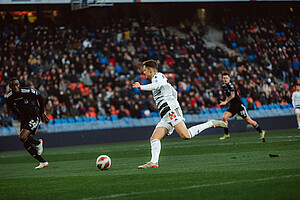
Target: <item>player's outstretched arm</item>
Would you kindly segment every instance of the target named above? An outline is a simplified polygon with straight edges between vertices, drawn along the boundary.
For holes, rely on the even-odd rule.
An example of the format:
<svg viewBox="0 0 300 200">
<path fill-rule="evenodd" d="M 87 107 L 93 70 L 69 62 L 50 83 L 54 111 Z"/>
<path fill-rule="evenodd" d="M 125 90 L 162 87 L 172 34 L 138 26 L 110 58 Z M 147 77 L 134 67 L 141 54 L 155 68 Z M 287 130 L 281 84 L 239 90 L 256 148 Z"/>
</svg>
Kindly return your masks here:
<svg viewBox="0 0 300 200">
<path fill-rule="evenodd" d="M 157 83 L 151 83 L 146 85 L 142 85 L 142 87 L 139 82 L 135 82 L 133 85 L 133 88 L 137 88 L 141 90 L 149 91 L 154 90 L 158 88 L 159 88 L 159 84 Z"/>
</svg>

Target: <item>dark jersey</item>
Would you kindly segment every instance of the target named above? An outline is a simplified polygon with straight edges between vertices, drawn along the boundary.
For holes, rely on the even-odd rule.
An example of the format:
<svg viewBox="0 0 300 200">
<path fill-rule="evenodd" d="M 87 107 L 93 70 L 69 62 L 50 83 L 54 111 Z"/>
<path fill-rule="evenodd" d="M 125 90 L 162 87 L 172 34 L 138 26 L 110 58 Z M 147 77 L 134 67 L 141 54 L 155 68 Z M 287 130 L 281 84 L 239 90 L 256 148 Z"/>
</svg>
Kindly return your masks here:
<svg viewBox="0 0 300 200">
<path fill-rule="evenodd" d="M 235 87 L 230 81 L 227 85 L 225 84 L 222 85 L 222 87 L 227 97 L 228 97 L 232 94 L 230 93 L 233 92 L 235 93 L 235 97 L 231 100 L 230 101 L 230 106 L 243 104 Z"/>
<path fill-rule="evenodd" d="M 19 119 L 23 120 L 27 118 L 29 118 L 33 116 L 40 116 L 40 114 L 45 111 L 44 110 L 43 100 L 40 94 L 35 90 L 34 89 L 20 88 L 20 92 L 16 93 L 17 92 L 10 91 L 5 97 L 6 103 L 11 110 L 17 115 Z"/>
</svg>

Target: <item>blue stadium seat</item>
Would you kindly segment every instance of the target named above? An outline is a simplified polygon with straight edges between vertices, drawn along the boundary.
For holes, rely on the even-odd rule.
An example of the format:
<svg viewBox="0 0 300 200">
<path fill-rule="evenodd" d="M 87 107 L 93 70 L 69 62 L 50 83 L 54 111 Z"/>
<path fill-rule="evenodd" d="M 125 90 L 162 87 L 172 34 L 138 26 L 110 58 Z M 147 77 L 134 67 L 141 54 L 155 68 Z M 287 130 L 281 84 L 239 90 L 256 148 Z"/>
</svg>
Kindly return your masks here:
<svg viewBox="0 0 300 200">
<path fill-rule="evenodd" d="M 9 129 L 7 127 L 4 127 L 0 128 L 0 135 L 3 136 L 8 136 L 9 134 Z"/>
<path fill-rule="evenodd" d="M 248 56 L 249 60 L 253 62 L 255 59 L 256 58 L 252 55 L 250 55 Z"/>
<path fill-rule="evenodd" d="M 95 117 L 91 117 L 88 119 L 92 122 L 98 121 L 97 120 L 97 118 Z"/>
<path fill-rule="evenodd" d="M 228 61 L 224 61 L 224 65 L 227 67 L 231 66 L 230 65 L 230 62 Z"/>
<path fill-rule="evenodd" d="M 83 122 L 82 118 L 80 117 L 76 117 L 75 119 L 77 123 Z"/>
<path fill-rule="evenodd" d="M 69 123 L 75 123 L 76 122 L 74 118 L 68 118 Z"/>
<path fill-rule="evenodd" d="M 231 43 L 231 44 L 234 49 L 237 48 L 237 44 L 234 42 Z"/>
<path fill-rule="evenodd" d="M 83 116 L 85 117 L 82 117 L 83 122 L 90 122 L 91 121 L 89 117 Z"/>
<path fill-rule="evenodd" d="M 264 112 L 264 110 L 263 106 L 257 106 L 258 111 L 259 110 L 263 110 Z"/>
<path fill-rule="evenodd" d="M 111 120 L 114 121 L 118 120 L 119 119 L 117 115 L 111 115 Z"/>
<path fill-rule="evenodd" d="M 263 105 L 264 110 L 270 110 L 273 109 L 269 106 L 271 105 Z"/>
<path fill-rule="evenodd" d="M 247 98 L 243 97 L 241 97 L 241 99 L 243 103 L 246 107 L 248 106 L 248 102 Z"/>
<path fill-rule="evenodd" d="M 274 105 L 276 109 L 281 109 L 280 104 L 276 104 Z"/>
<path fill-rule="evenodd" d="M 107 120 L 106 119 L 105 116 L 98 116 L 98 120 L 103 121 Z"/>
<path fill-rule="evenodd" d="M 209 109 L 205 109 L 203 110 L 204 114 L 211 114 L 210 110 Z"/>
<path fill-rule="evenodd" d="M 219 113 L 223 113 L 222 109 L 220 108 L 216 108 L 216 112 Z"/>
<path fill-rule="evenodd" d="M 61 122 L 64 123 L 69 123 L 68 119 L 65 118 L 61 118 Z"/>
<path fill-rule="evenodd" d="M 209 112 L 213 113 L 217 113 L 216 109 L 213 108 L 209 110 L 211 111 Z"/>
<path fill-rule="evenodd" d="M 61 124 L 62 122 L 63 121 L 59 118 L 55 118 L 54 120 L 54 124 Z"/>
<path fill-rule="evenodd" d="M 239 49 L 240 53 L 244 53 L 245 51 L 244 52 L 244 47 L 239 47 Z"/>
<path fill-rule="evenodd" d="M 160 113 L 158 112 L 152 112 L 150 116 L 153 117 L 159 117 L 160 115 Z"/>
<path fill-rule="evenodd" d="M 269 104 L 269 108 L 272 109 L 276 109 L 275 104 Z"/>
</svg>

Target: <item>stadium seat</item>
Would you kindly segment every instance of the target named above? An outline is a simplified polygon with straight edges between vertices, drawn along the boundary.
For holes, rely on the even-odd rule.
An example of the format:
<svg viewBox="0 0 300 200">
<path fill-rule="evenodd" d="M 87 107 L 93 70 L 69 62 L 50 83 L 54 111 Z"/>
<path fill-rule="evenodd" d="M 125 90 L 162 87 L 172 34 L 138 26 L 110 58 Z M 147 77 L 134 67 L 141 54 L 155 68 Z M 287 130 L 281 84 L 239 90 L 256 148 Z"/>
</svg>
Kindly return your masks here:
<svg viewBox="0 0 300 200">
<path fill-rule="evenodd" d="M 159 117 L 160 115 L 160 113 L 158 112 L 152 112 L 150 116 L 153 117 Z"/>
<path fill-rule="evenodd" d="M 210 110 L 211 113 L 217 113 L 216 109 L 212 108 Z"/>
<path fill-rule="evenodd" d="M 258 111 L 259 110 L 263 110 L 264 112 L 264 110 L 263 106 L 257 106 Z"/>
<path fill-rule="evenodd" d="M 225 112 L 228 108 L 227 107 L 224 107 L 220 109 L 222 110 L 220 111 Z"/>
<path fill-rule="evenodd" d="M 65 118 L 61 118 L 61 122 L 64 123 L 69 123 L 68 119 Z"/>
<path fill-rule="evenodd" d="M 262 106 L 261 102 L 257 101 L 254 102 L 257 107 Z"/>
<path fill-rule="evenodd" d="M 111 115 L 111 120 L 114 121 L 118 120 L 119 119 L 117 115 Z"/>
<path fill-rule="evenodd" d="M 234 42 L 231 43 L 231 44 L 234 49 L 237 48 L 237 44 Z"/>
<path fill-rule="evenodd" d="M 241 99 L 243 103 L 245 106 L 246 108 L 248 106 L 248 102 L 247 98 L 243 97 L 241 97 Z"/>
<path fill-rule="evenodd" d="M 107 120 L 106 119 L 105 116 L 98 116 L 98 120 L 103 121 Z"/>
<path fill-rule="evenodd" d="M 245 52 L 244 47 L 239 47 L 239 49 L 240 53 L 244 53 Z"/>
<path fill-rule="evenodd" d="M 254 62 L 256 60 L 256 56 L 252 55 L 249 55 L 248 57 L 251 62 Z"/>
<path fill-rule="evenodd" d="M 71 123 L 75 123 L 76 122 L 74 118 L 68 118 L 68 122 Z"/>
<path fill-rule="evenodd" d="M 90 118 L 85 116 L 83 117 L 82 118 L 83 122 L 90 122 Z"/>
<path fill-rule="evenodd" d="M 185 114 L 184 116 L 186 123 L 193 123 L 193 116 L 190 114 Z"/>
<path fill-rule="evenodd" d="M 76 117 L 75 119 L 77 123 L 83 122 L 82 118 L 80 117 Z"/>
<path fill-rule="evenodd" d="M 97 121 L 97 118 L 95 117 L 89 117 L 90 121 L 93 122 Z"/>
<path fill-rule="evenodd" d="M 62 122 L 63 121 L 59 118 L 55 118 L 54 120 L 54 124 L 61 124 Z"/>
<path fill-rule="evenodd" d="M 230 62 L 228 61 L 224 61 L 224 65 L 227 67 L 231 66 L 230 65 Z"/>
</svg>

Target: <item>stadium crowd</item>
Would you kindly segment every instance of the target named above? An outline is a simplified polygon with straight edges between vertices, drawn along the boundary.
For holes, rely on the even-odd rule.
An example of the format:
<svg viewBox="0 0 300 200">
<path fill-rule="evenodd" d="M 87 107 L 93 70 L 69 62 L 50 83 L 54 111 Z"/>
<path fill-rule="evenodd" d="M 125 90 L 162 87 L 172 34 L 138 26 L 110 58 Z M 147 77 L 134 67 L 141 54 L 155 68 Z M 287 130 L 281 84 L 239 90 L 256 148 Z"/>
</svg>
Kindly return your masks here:
<svg viewBox="0 0 300 200">
<path fill-rule="evenodd" d="M 140 95 L 140 91 L 133 89 L 132 84 L 137 80 L 146 85 L 147 81 L 144 75 L 140 75 L 142 70 L 141 62 L 148 59 L 156 59 L 159 63 L 160 71 L 166 74 L 170 83 L 178 90 L 178 98 L 184 113 L 192 114 L 199 113 L 202 109 L 219 107 L 219 100 L 224 98 L 221 86 L 221 74 L 226 71 L 230 72 L 232 80 L 237 87 L 241 96 L 247 98 L 249 105 L 248 109 L 252 109 L 256 106 L 275 103 L 287 103 L 291 101 L 291 94 L 295 88 L 295 83 L 298 79 L 300 66 L 299 26 L 295 26 L 293 22 L 280 21 L 276 23 L 269 19 L 263 19 L 255 21 L 224 20 L 224 41 L 230 46 L 234 43 L 243 48 L 248 57 L 231 50 L 229 53 L 220 47 L 208 48 L 204 38 L 209 38 L 204 27 L 198 21 L 181 24 L 185 31 L 187 37 L 181 37 L 171 34 L 166 27 L 149 19 L 129 19 L 128 21 L 111 19 L 107 24 L 90 26 L 74 26 L 37 25 L 19 21 L 1 21 L 0 40 L 0 113 L 4 119 L 9 118 L 8 111 L 4 101 L 4 94 L 9 90 L 7 82 L 12 77 L 17 77 L 23 86 L 37 89 L 45 99 L 45 109 L 50 119 L 81 116 L 96 117 L 100 115 L 110 118 L 111 115 L 116 115 L 120 118 L 128 116 L 135 118 L 140 118 L 153 112 L 157 112 L 151 93 L 144 92 Z M 278 36 L 277 32 L 283 32 L 286 36 Z M 278 77 L 282 83 L 278 83 Z M 256 57 L 251 59 L 250 55 Z"/>
</svg>

